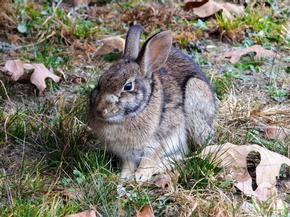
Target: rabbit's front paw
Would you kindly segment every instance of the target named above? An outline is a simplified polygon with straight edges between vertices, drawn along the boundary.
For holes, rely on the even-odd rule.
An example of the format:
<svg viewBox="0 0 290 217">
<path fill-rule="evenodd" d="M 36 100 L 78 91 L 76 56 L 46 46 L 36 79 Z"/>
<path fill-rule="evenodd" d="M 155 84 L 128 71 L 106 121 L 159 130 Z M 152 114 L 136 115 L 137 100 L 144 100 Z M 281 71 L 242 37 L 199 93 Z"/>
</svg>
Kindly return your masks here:
<svg viewBox="0 0 290 217">
<path fill-rule="evenodd" d="M 150 180 L 151 178 L 155 173 L 156 172 L 154 168 L 139 168 L 135 173 L 135 178 L 136 182 L 144 182 Z"/>
<path fill-rule="evenodd" d="M 129 169 L 125 168 L 126 169 L 122 169 L 120 176 L 121 183 L 123 181 L 127 181 L 134 180 L 134 171 L 133 171 Z"/>
</svg>

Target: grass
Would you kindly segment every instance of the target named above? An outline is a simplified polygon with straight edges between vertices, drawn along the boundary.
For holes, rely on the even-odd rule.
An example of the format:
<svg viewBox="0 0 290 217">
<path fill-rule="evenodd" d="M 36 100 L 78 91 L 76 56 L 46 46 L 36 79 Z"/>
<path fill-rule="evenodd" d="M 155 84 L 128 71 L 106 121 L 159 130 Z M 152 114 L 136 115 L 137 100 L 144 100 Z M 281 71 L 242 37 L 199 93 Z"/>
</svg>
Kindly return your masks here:
<svg viewBox="0 0 290 217">
<path fill-rule="evenodd" d="M 135 18 L 146 26 L 144 34 L 148 35 L 160 28 L 174 30 L 175 43 L 195 59 L 211 80 L 217 94 L 219 110 L 216 129 L 215 144 L 230 142 L 237 144 L 255 143 L 287 156 L 289 140 L 269 140 L 256 128 L 258 123 L 289 127 L 289 95 L 287 91 L 287 70 L 272 65 L 284 66 L 289 60 L 284 57 L 273 62 L 265 60 L 257 61 L 250 56 L 243 58 L 238 64 L 232 65 L 226 62 L 217 60 L 196 47 L 195 41 L 207 37 L 208 41 L 204 41 L 205 45 L 216 45 L 218 56 L 229 46 L 250 46 L 257 43 L 270 47 L 281 47 L 281 56 L 285 53 L 287 41 L 281 33 L 285 22 L 285 10 L 274 11 L 269 7 L 265 10 L 247 9 L 246 14 L 232 21 L 226 20 L 218 16 L 214 18 L 221 31 L 222 36 L 234 31 L 242 36 L 239 41 L 231 41 L 232 44 L 219 44 L 206 33 L 210 28 L 210 20 L 196 19 L 184 12 L 168 11 L 162 14 L 162 9 L 158 8 L 148 21 L 145 15 L 151 8 L 147 5 L 139 5 L 134 1 L 113 3 L 100 9 L 97 21 L 81 10 L 74 19 L 68 18 L 66 9 L 60 6 L 53 7 L 49 1 L 39 4 L 39 8 L 31 4 L 25 6 L 22 1 L 13 1 L 11 8 L 6 12 L 12 20 L 0 19 L 0 27 L 5 22 L 5 32 L 16 35 L 24 41 L 15 55 L 24 61 L 42 63 L 58 72 L 64 72 L 65 76 L 59 85 L 47 80 L 49 87 L 43 96 L 34 96 L 32 87 L 27 84 L 12 83 L 1 77 L 0 94 L 0 179 L 0 216 L 63 216 L 92 208 L 103 216 L 131 216 L 148 204 L 153 207 L 156 216 L 209 216 L 217 216 L 274 215 L 276 211 L 271 205 L 272 199 L 262 203 L 246 197 L 234 189 L 233 183 L 220 178 L 221 169 L 214 166 L 210 159 L 201 159 L 197 152 L 191 153 L 185 161 L 177 165 L 178 179 L 172 181 L 173 189 L 163 189 L 152 184 L 137 185 L 129 182 L 125 187 L 128 194 L 122 197 L 117 194 L 118 177 L 120 162 L 101 148 L 102 146 L 86 126 L 86 115 L 87 95 L 93 88 L 98 77 L 109 64 L 119 58 L 121 54 L 109 54 L 101 59 L 82 51 L 76 56 L 72 48 L 74 41 L 93 44 L 96 40 L 108 35 L 119 35 L 124 33 L 127 26 L 123 16 Z M 106 17 L 114 10 L 122 15 L 115 18 Z M 74 77 L 83 78 L 82 84 L 71 82 Z M 287 216 L 287 206 L 280 212 L 276 216 Z M 250 213 L 245 213 L 244 205 L 248 207 Z M 7 58 L 3 52 L 3 61 Z M 166 21 L 160 23 L 160 18 Z"/>
<path fill-rule="evenodd" d="M 111 205 L 106 203 L 116 186 L 112 180 L 111 168 L 110 163 L 104 154 L 104 152 L 94 148 L 89 152 L 80 148 L 80 144 L 86 145 L 87 134 L 84 126 L 77 118 L 78 113 L 84 115 L 84 112 L 79 110 L 81 106 L 75 102 L 74 107 L 69 109 L 63 108 L 51 114 L 46 114 L 43 108 L 32 116 L 26 111 L 19 111 L 6 117 L 6 128 L 0 131 L 4 138 L 7 137 L 8 143 L 23 147 L 25 153 L 29 150 L 34 150 L 35 157 L 40 154 L 44 156 L 43 160 L 33 166 L 26 165 L 26 161 L 20 162 L 21 169 L 13 175 L 2 174 L 1 179 L 3 189 L 1 198 L 8 199 L 11 201 L 10 207 L 8 204 L 2 208 L 2 216 L 8 216 L 11 214 L 18 216 L 62 216 L 80 209 L 79 204 L 102 204 L 102 211 L 108 212 L 112 209 Z M 68 203 L 63 197 L 68 196 L 63 194 L 75 194 L 79 195 Z M 51 112 L 49 107 L 46 111 Z"/>
<path fill-rule="evenodd" d="M 246 10 L 245 14 L 232 20 L 227 19 L 220 15 L 216 16 L 218 26 L 222 31 L 224 35 L 231 38 L 238 38 L 242 40 L 244 38 L 237 36 L 237 35 L 242 34 L 246 34 L 248 38 L 250 38 L 254 43 L 263 44 L 267 44 L 276 42 L 281 43 L 286 43 L 286 38 L 282 35 L 283 24 L 286 24 L 287 19 L 287 15 L 285 14 L 282 16 L 277 17 L 273 16 L 272 10 L 268 8 L 262 7 L 261 6 L 253 10 Z M 232 35 L 231 37 L 231 33 L 236 34 L 236 37 Z"/>
<path fill-rule="evenodd" d="M 270 73 L 268 73 L 269 80 L 269 84 L 267 88 L 268 93 L 271 97 L 273 99 L 278 102 L 281 102 L 286 101 L 289 95 L 288 90 L 285 88 L 281 87 L 281 84 L 279 84 L 279 76 L 282 74 L 280 73 L 281 69 L 282 68 L 274 66 Z"/>
</svg>

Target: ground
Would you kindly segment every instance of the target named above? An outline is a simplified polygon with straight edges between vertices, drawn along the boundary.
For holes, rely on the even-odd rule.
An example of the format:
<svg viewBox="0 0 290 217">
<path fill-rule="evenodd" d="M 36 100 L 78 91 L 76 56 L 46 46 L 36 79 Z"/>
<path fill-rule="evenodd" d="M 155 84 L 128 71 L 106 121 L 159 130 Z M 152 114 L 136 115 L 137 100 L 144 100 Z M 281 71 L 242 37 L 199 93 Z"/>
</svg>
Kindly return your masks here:
<svg viewBox="0 0 290 217">
<path fill-rule="evenodd" d="M 118 159 L 101 149 L 102 145 L 86 127 L 86 114 L 88 94 L 96 83 L 99 76 L 112 62 L 119 58 L 120 54 L 116 53 L 100 56 L 95 55 L 96 49 L 99 45 L 98 41 L 106 37 L 120 35 L 124 38 L 129 23 L 134 20 L 143 25 L 145 31 L 142 41 L 148 36 L 162 29 L 170 29 L 173 33 L 175 46 L 180 48 L 197 62 L 209 78 L 217 95 L 218 110 L 213 144 L 222 144 L 229 142 L 239 145 L 254 143 L 289 157 L 289 135 L 282 138 L 271 138 L 265 132 L 270 125 L 290 130 L 290 106 L 289 35 L 289 13 L 284 2 L 272 0 L 246 6 L 245 14 L 228 21 L 220 14 L 203 19 L 188 11 L 182 9 L 183 3 L 176 1 L 145 1 L 141 4 L 136 1 L 122 1 L 118 2 L 100 1 L 96 4 L 73 11 L 70 2 L 58 4 L 47 2 L 30 4 L 19 1 L 2 1 L 0 19 L 0 62 L 3 67 L 6 61 L 12 59 L 20 59 L 24 62 L 42 63 L 62 78 L 61 82 L 57 84 L 48 79 L 46 90 L 41 94 L 29 81 L 13 82 L 4 73 L 0 72 L 0 216 L 63 216 L 84 210 L 93 209 L 101 216 L 133 216 L 136 211 L 148 204 L 152 207 L 156 216 L 254 216 L 265 215 L 288 216 L 289 192 L 283 192 L 286 196 L 284 209 L 277 214 L 271 205 L 273 201 L 260 202 L 252 198 L 247 197 L 233 187 L 232 183 L 221 179 L 220 170 L 207 161 L 198 157 L 199 150 L 193 153 L 173 174 L 170 186 L 140 185 L 129 183 L 126 187 L 127 195 L 117 195 L 118 173 L 120 172 Z M 258 44 L 278 54 L 273 58 L 256 59 L 251 55 L 245 56 L 237 64 L 232 64 L 222 54 L 228 51 L 247 47 Z"/>
</svg>

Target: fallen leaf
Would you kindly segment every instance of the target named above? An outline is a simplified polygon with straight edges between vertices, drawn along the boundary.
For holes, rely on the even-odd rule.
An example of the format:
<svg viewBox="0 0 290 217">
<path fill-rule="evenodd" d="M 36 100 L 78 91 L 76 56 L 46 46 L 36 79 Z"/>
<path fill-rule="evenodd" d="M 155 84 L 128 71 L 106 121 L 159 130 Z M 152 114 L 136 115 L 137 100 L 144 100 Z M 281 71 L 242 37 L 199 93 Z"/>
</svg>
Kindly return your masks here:
<svg viewBox="0 0 290 217">
<path fill-rule="evenodd" d="M 190 10 L 190 9 L 199 7 L 203 5 L 209 1 L 210 0 L 186 0 L 185 3 L 184 9 L 186 10 Z"/>
<path fill-rule="evenodd" d="M 96 212 L 93 210 L 87 210 L 89 211 L 85 211 L 69 215 L 65 216 L 68 217 L 96 217 Z"/>
<path fill-rule="evenodd" d="M 221 35 L 223 37 L 228 38 L 231 40 L 229 41 L 236 42 L 241 42 L 244 37 L 245 37 L 245 33 L 241 31 L 238 29 L 231 29 L 229 30 L 224 32 L 224 35 L 222 32 Z"/>
<path fill-rule="evenodd" d="M 201 18 L 204 18 L 209 17 L 215 14 L 220 11 L 222 11 L 223 16 L 228 19 L 232 19 L 234 16 L 241 16 L 244 12 L 244 7 L 242 6 L 237 5 L 229 3 L 223 3 L 215 2 L 214 0 L 210 0 L 206 1 L 207 0 L 201 1 L 192 0 L 190 1 L 186 1 L 185 5 L 185 9 L 190 10 L 188 9 L 192 9 L 194 14 Z"/>
<path fill-rule="evenodd" d="M 7 32 L 7 37 L 9 41 L 13 44 L 17 44 L 16 45 L 22 42 L 23 44 L 24 41 L 19 35 L 15 34 L 8 34 Z"/>
<path fill-rule="evenodd" d="M 154 217 L 154 215 L 153 210 L 151 206 L 147 204 L 148 205 L 145 205 L 141 211 L 137 211 L 136 216 L 137 217 Z"/>
<path fill-rule="evenodd" d="M 119 52 L 123 52 L 125 45 L 125 40 L 119 36 L 114 36 L 112 37 L 106 38 L 99 41 L 100 44 L 101 42 L 101 45 L 97 50 L 95 54 L 95 55 L 100 56 L 108 54 L 116 51 Z"/>
<path fill-rule="evenodd" d="M 290 129 L 284 128 L 285 127 L 273 126 L 266 126 L 263 130 L 265 134 L 265 137 L 268 139 L 273 139 L 282 140 L 286 138 L 290 137 Z"/>
<path fill-rule="evenodd" d="M 88 6 L 89 4 L 96 3 L 96 0 L 74 0 L 74 6 L 77 7 L 84 6 L 82 5 Z"/>
<path fill-rule="evenodd" d="M 33 70 L 35 68 L 33 64 L 25 63 L 23 65 L 24 69 L 31 70 Z"/>
<path fill-rule="evenodd" d="M 5 63 L 4 70 L 5 70 L 9 73 L 7 73 L 11 78 L 13 81 L 17 81 L 24 73 L 24 69 L 22 61 L 21 61 L 17 59 L 18 60 L 9 60 Z"/>
<path fill-rule="evenodd" d="M 28 80 L 38 88 L 41 94 L 45 89 L 47 87 L 45 82 L 46 78 L 50 78 L 55 82 L 59 82 L 61 78 L 51 72 L 42 64 L 34 64 L 24 63 L 21 61 L 17 59 L 18 60 L 8 60 L 2 70 L 6 72 L 7 72 L 8 76 L 14 81 L 19 81 L 23 78 L 26 82 Z M 25 73 L 25 69 L 28 70 L 34 70 L 32 74 Z"/>
<path fill-rule="evenodd" d="M 47 79 L 45 78 L 50 78 L 56 83 L 60 81 L 60 77 L 59 77 L 55 75 L 50 71 L 42 64 L 33 64 L 34 68 L 34 70 L 33 74 L 32 74 L 30 79 L 31 83 L 35 85 L 39 90 L 41 93 L 45 90 L 46 86 L 45 80 Z"/>
<path fill-rule="evenodd" d="M 86 78 L 78 76 L 77 76 L 73 78 L 72 77 L 71 81 L 76 84 L 81 84 L 86 82 Z"/>
<path fill-rule="evenodd" d="M 87 54 L 89 54 L 95 52 L 96 50 L 95 46 L 92 45 L 86 42 L 82 43 L 81 41 L 77 40 L 76 39 L 73 43 L 73 49 L 75 50 L 79 50 L 83 51 Z"/>
<path fill-rule="evenodd" d="M 163 189 L 167 189 L 171 188 L 172 184 L 172 183 L 170 175 L 166 174 L 161 174 L 159 175 L 155 177 L 154 176 L 153 182 L 155 185 Z"/>
<path fill-rule="evenodd" d="M 239 62 L 241 57 L 245 55 L 253 52 L 255 53 L 255 57 L 256 59 L 265 58 L 272 58 L 276 56 L 277 55 L 275 52 L 268 50 L 264 49 L 262 46 L 258 45 L 254 45 L 254 46 L 233 51 L 227 52 L 224 55 L 225 58 L 229 58 L 231 63 L 234 64 Z"/>
<path fill-rule="evenodd" d="M 178 171 L 173 171 L 175 172 L 171 172 L 160 174 L 154 177 L 153 182 L 156 186 L 171 192 L 174 191 L 175 187 L 177 184 L 179 176 L 180 175 Z"/>
<path fill-rule="evenodd" d="M 221 167 L 225 168 L 228 172 L 233 174 L 233 177 L 236 181 L 235 186 L 247 195 L 254 196 L 262 201 L 268 200 L 267 199 L 277 193 L 276 183 L 279 176 L 280 169 L 282 164 L 290 165 L 290 159 L 277 153 L 271 151 L 258 145 L 240 145 L 240 146 L 229 143 L 220 146 L 216 145 L 206 147 L 202 152 L 201 157 L 211 156 L 214 163 Z M 261 158 L 260 162 L 256 168 L 256 178 L 257 188 L 254 190 L 252 187 L 252 178 L 249 173 L 247 169 L 247 156 L 252 152 L 258 152 Z"/>
</svg>

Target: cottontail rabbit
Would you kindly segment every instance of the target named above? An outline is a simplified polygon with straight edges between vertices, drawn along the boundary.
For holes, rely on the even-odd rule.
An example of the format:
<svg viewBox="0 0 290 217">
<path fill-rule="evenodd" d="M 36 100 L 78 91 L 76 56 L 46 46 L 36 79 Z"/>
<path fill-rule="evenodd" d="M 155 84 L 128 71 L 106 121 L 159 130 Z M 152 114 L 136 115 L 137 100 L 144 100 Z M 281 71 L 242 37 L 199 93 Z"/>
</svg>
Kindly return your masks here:
<svg viewBox="0 0 290 217">
<path fill-rule="evenodd" d="M 125 49 L 122 59 L 110 67 L 100 78 L 96 87 L 91 94 L 89 108 L 89 125 L 104 144 L 108 144 L 108 149 L 122 159 L 121 179 L 135 178 L 138 182 L 150 179 L 154 174 L 162 172 L 171 167 L 172 161 L 182 159 L 188 151 L 188 140 L 191 139 L 196 145 L 203 145 L 211 135 L 213 122 L 215 115 L 215 97 L 209 82 L 199 67 L 191 58 L 172 46 L 172 37 L 170 31 L 164 31 L 151 36 L 145 43 L 139 53 L 139 39 L 143 29 L 140 25 L 132 25 L 127 34 Z"/>
</svg>

